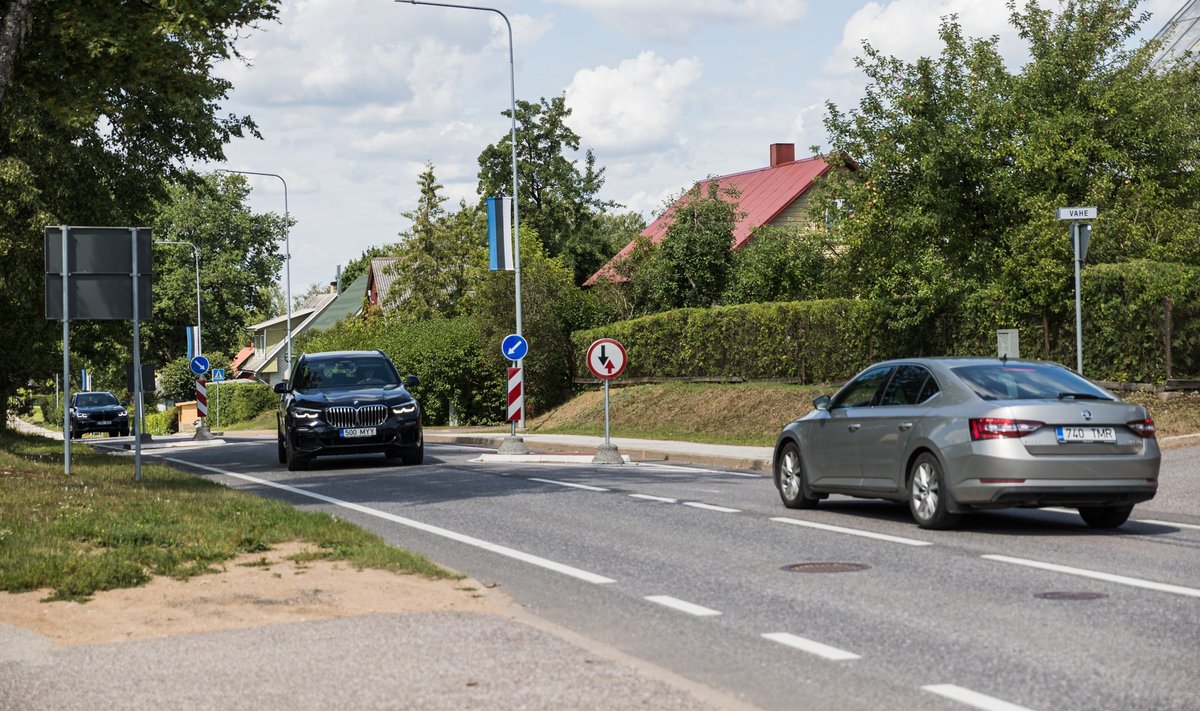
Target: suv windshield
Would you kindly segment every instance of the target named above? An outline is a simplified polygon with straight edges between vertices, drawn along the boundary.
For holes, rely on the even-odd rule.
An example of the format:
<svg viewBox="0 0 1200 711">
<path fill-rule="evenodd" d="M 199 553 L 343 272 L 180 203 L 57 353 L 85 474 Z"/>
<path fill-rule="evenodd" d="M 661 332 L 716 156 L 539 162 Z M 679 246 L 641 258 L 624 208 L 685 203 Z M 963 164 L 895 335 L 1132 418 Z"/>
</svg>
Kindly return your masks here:
<svg viewBox="0 0 1200 711">
<path fill-rule="evenodd" d="M 302 364 L 295 377 L 294 386 L 296 390 L 310 390 L 317 389 L 394 386 L 399 382 L 395 373 L 385 360 L 377 357 L 347 357 L 327 360 L 309 360 Z"/>
<path fill-rule="evenodd" d="M 1061 399 L 1093 399 L 1112 400 L 1111 396 L 1077 374 L 1057 365 L 1033 363 L 998 363 L 956 367 L 951 370 L 984 400 Z"/>
<path fill-rule="evenodd" d="M 83 393 L 78 396 L 76 400 L 76 406 L 81 407 L 114 406 L 118 406 L 119 403 L 115 396 L 110 393 Z"/>
</svg>

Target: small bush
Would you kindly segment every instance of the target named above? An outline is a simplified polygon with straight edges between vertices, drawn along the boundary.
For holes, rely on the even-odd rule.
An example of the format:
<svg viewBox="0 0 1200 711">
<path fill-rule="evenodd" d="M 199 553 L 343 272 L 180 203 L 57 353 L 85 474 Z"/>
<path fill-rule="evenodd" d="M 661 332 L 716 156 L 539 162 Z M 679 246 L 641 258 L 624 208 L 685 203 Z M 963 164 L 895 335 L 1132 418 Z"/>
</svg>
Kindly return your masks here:
<svg viewBox="0 0 1200 711">
<path fill-rule="evenodd" d="M 163 412 L 159 412 L 149 413 L 144 415 L 145 425 L 147 432 L 152 435 L 167 435 L 176 433 L 178 430 L 178 412 L 177 408 L 173 407 Z"/>
<path fill-rule="evenodd" d="M 250 383 L 208 383 L 207 388 L 207 397 L 210 417 L 214 415 L 218 406 L 222 424 L 233 424 L 253 419 L 260 414 L 275 409 L 279 401 L 279 397 L 268 385 L 256 382 Z"/>
</svg>

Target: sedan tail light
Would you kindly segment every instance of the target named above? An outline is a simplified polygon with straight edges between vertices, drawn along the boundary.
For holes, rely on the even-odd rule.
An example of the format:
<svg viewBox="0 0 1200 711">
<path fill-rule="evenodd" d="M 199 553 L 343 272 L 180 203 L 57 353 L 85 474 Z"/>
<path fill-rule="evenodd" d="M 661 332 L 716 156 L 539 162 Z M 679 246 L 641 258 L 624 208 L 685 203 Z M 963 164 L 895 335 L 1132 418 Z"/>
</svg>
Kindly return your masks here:
<svg viewBox="0 0 1200 711">
<path fill-rule="evenodd" d="M 1031 433 L 1044 426 L 1043 422 L 1000 418 L 973 418 L 968 421 L 972 440 L 982 440 L 1006 438 L 1019 438 Z"/>
<path fill-rule="evenodd" d="M 1128 428 L 1136 435 L 1143 438 L 1155 438 L 1156 434 L 1156 428 L 1152 418 L 1147 418 L 1142 420 L 1136 420 L 1126 423 Z"/>
</svg>

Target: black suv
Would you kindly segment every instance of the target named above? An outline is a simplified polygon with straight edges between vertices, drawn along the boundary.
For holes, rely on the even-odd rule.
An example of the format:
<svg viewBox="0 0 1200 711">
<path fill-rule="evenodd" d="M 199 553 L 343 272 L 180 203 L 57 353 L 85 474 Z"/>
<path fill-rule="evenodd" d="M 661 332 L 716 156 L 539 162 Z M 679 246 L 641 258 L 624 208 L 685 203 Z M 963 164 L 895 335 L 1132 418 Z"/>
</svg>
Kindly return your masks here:
<svg viewBox="0 0 1200 711">
<path fill-rule="evenodd" d="M 111 392 L 78 392 L 71 396 L 69 409 L 70 415 L 70 439 L 80 438 L 90 432 L 104 432 L 111 436 L 128 436 L 130 432 L 128 412 Z"/>
<path fill-rule="evenodd" d="M 301 355 L 295 367 L 293 380 L 275 384 L 274 391 L 281 394 L 278 415 L 278 458 L 292 471 L 306 469 L 310 461 L 317 455 L 382 453 L 389 458 L 400 458 L 406 466 L 423 462 L 423 438 L 420 406 L 407 389 L 420 384 L 415 374 L 402 379 L 391 360 L 380 350 L 315 353 Z"/>
</svg>

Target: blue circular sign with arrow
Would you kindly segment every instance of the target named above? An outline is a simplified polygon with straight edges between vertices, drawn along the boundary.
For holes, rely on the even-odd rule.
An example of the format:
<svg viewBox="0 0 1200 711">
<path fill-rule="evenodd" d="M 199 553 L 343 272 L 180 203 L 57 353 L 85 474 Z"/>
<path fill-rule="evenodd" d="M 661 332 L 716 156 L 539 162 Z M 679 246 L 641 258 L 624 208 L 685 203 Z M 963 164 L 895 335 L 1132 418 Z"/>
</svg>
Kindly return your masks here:
<svg viewBox="0 0 1200 711">
<path fill-rule="evenodd" d="M 210 365 L 209 359 L 202 355 L 197 355 L 190 360 L 190 370 L 197 375 L 203 375 L 208 372 Z"/>
<path fill-rule="evenodd" d="M 501 348 L 504 357 L 510 360 L 520 360 L 524 358 L 528 351 L 528 343 L 522 336 L 515 334 L 510 334 L 503 339 Z"/>
</svg>

